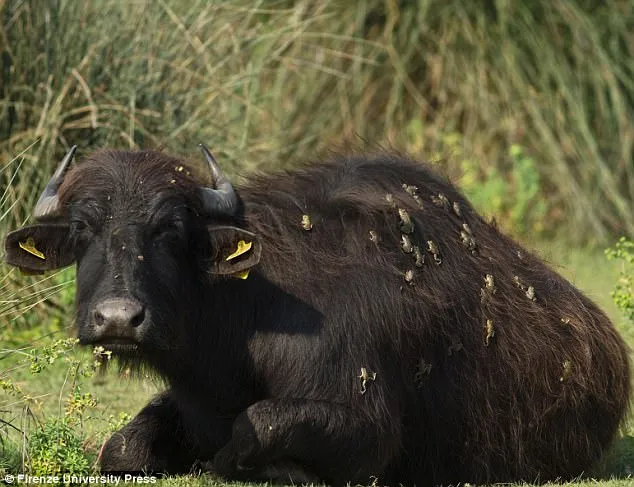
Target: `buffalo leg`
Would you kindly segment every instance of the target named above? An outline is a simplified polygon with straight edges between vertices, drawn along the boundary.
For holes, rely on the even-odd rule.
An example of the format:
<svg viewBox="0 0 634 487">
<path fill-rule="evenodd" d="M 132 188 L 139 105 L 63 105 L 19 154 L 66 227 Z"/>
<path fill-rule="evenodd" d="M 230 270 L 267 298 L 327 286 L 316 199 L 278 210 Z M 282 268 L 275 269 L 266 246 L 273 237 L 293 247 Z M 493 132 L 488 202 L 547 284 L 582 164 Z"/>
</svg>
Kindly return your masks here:
<svg viewBox="0 0 634 487">
<path fill-rule="evenodd" d="M 103 446 L 100 456 L 100 465 L 103 472 L 189 473 L 195 461 L 194 451 L 183 436 L 183 430 L 181 416 L 177 406 L 168 393 L 164 393 L 154 398 L 133 420 L 120 430 L 113 434 Z"/>
<path fill-rule="evenodd" d="M 372 476 L 381 477 L 388 463 L 396 454 L 399 437 L 394 425 L 376 418 L 372 419 L 344 405 L 318 401 L 285 399 L 261 401 L 251 406 L 236 418 L 233 427 L 231 440 L 216 455 L 213 462 L 213 471 L 226 477 L 244 480 L 269 480 L 286 482 L 323 481 L 335 484 L 350 482 L 368 483 Z"/>
</svg>

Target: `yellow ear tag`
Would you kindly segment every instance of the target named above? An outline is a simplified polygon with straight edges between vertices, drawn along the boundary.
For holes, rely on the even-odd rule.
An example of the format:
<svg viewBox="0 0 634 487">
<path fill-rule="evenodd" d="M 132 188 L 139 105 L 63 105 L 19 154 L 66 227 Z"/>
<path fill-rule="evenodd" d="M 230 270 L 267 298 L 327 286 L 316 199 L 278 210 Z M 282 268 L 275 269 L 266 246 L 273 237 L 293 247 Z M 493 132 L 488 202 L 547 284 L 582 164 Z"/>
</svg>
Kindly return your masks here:
<svg viewBox="0 0 634 487">
<path fill-rule="evenodd" d="M 245 280 L 247 279 L 249 275 L 250 269 L 245 269 L 247 270 L 242 271 L 232 274 L 232 278 L 233 277 L 240 279 Z"/>
<path fill-rule="evenodd" d="M 43 260 L 46 259 L 45 255 L 35 247 L 34 240 L 30 237 L 24 242 L 19 242 L 19 247 L 24 250 L 30 254 Z"/>
<path fill-rule="evenodd" d="M 228 261 L 231 260 L 249 251 L 252 247 L 252 242 L 245 242 L 244 240 L 240 240 L 237 245 L 237 249 L 224 260 Z"/>
</svg>

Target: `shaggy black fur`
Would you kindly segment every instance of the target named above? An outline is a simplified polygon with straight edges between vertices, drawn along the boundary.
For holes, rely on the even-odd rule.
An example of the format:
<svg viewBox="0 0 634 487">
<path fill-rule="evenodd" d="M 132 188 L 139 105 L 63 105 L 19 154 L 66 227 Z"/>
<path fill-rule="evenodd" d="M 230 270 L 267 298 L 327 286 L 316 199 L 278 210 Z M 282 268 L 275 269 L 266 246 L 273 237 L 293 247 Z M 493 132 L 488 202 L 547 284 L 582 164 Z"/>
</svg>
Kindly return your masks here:
<svg viewBox="0 0 634 487">
<path fill-rule="evenodd" d="M 608 319 L 589 299 L 541 261 L 481 218 L 450 183 L 423 164 L 393 155 L 343 157 L 288 172 L 256 177 L 237 189 L 243 209 L 234 221 L 211 221 L 203 216 L 197 180 L 182 162 L 158 152 L 98 152 L 70 172 L 59 191 L 66 213 L 52 233 L 60 241 L 59 226 L 67 226 L 64 249 L 73 249 L 77 266 L 78 335 L 84 343 L 95 343 L 94 307 L 106 297 L 132 297 L 145 305 L 145 320 L 139 328 L 138 345 L 111 345 L 125 359 L 151 365 L 170 386 L 106 444 L 100 461 L 104 471 L 184 472 L 197 464 L 233 479 L 370 483 L 427 485 L 469 482 L 541 481 L 573 478 L 593 467 L 610 444 L 627 409 L 630 387 L 627 349 Z M 230 225 L 254 232 L 263 254 L 247 280 L 213 273 L 214 265 L 231 252 L 238 239 L 217 226 Z M 65 255 L 41 238 L 44 224 L 7 239 L 7 252 L 17 265 L 15 239 L 37 234 L 43 248 Z"/>
</svg>

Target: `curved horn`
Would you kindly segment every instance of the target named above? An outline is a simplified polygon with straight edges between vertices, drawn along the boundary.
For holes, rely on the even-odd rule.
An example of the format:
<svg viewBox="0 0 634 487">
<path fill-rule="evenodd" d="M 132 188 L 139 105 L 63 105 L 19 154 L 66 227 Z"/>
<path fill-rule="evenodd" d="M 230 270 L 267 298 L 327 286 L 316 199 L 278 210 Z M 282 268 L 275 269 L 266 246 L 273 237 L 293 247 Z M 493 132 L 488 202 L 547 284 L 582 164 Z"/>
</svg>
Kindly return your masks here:
<svg viewBox="0 0 634 487">
<path fill-rule="evenodd" d="M 213 188 L 205 187 L 201 188 L 204 208 L 206 213 L 212 215 L 217 215 L 234 216 L 238 208 L 238 197 L 231 183 L 221 170 L 215 159 L 207 147 L 203 144 L 199 144 L 211 172 L 213 181 Z"/>
<path fill-rule="evenodd" d="M 59 203 L 57 191 L 63 180 L 67 169 L 75 153 L 77 146 L 73 145 L 62 160 L 39 198 L 34 208 L 33 213 L 34 217 L 39 220 L 51 217 L 58 216 L 59 210 Z"/>
</svg>

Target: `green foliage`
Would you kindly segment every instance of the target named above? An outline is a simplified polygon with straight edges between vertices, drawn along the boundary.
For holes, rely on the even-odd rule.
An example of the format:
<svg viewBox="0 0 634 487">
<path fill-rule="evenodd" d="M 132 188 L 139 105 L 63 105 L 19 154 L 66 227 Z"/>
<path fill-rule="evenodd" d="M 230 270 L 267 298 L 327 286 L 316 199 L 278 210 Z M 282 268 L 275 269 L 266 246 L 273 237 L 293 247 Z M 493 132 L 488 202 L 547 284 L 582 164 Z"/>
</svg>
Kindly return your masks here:
<svg viewBox="0 0 634 487">
<path fill-rule="evenodd" d="M 629 326 L 634 328 L 634 241 L 621 237 L 614 247 L 606 250 L 607 259 L 617 259 L 622 262 L 622 266 L 620 276 L 615 288 L 611 295 L 615 303 L 624 316 Z"/>
<path fill-rule="evenodd" d="M 526 155 L 522 147 L 514 143 L 510 148 L 509 154 L 512 164 L 510 173 L 512 181 L 512 197 L 509 197 L 510 203 L 508 210 L 512 228 L 516 229 L 520 234 L 538 233 L 543 230 L 546 214 L 546 202 L 539 197 L 543 190 L 539 174 L 534 159 Z"/>
<path fill-rule="evenodd" d="M 634 435 L 634 431 L 630 430 L 630 435 L 624 435 L 616 441 L 612 449 L 604 461 L 599 473 L 601 477 L 605 478 L 616 477 L 621 477 L 625 478 L 629 476 L 631 482 L 632 469 L 634 465 Z"/>
<path fill-rule="evenodd" d="M 0 389 L 4 392 L 14 397 L 19 397 L 23 396 L 22 388 L 9 378 L 2 378 L 0 381 Z"/>
<path fill-rule="evenodd" d="M 64 356 L 66 360 L 70 360 L 67 355 L 69 350 L 70 350 L 78 343 L 78 339 L 67 338 L 69 339 L 59 339 L 48 345 L 41 346 L 32 350 L 30 354 L 30 359 L 31 363 L 30 367 L 31 373 L 35 374 L 39 373 L 48 365 L 54 364 L 56 360 L 62 356 Z"/>
<path fill-rule="evenodd" d="M 511 144 L 502 170 L 494 166 L 488 166 L 477 160 L 465 151 L 466 142 L 460 133 L 454 132 L 439 136 L 441 144 L 436 144 L 436 152 L 431 155 L 440 164 L 449 164 L 449 170 L 455 170 L 459 186 L 478 211 L 490 217 L 494 216 L 507 230 L 522 236 L 540 237 L 545 229 L 544 223 L 547 216 L 547 203 L 541 196 L 543 189 L 540 175 L 535 162 L 519 144 Z M 425 149 L 425 142 L 421 136 L 424 130 L 421 120 L 412 120 L 407 124 L 406 131 L 408 136 L 407 147 L 409 151 L 419 152 Z"/>
<path fill-rule="evenodd" d="M 42 422 L 33 428 L 23 421 L 24 433 L 16 436 L 17 427 L 8 421 L 6 430 L 0 431 L 0 455 L 11 459 L 4 468 L 10 472 L 23 471 L 39 475 L 64 472 L 79 473 L 88 473 L 94 462 L 94 444 L 85 440 L 85 433 L 81 427 L 88 412 L 98 405 L 95 394 L 84 390 L 86 378 L 93 377 L 101 362 L 90 354 L 76 348 L 77 338 L 55 338 L 59 330 L 58 323 L 54 320 L 48 326 L 40 325 L 37 346 L 16 349 L 4 348 L 0 356 L 8 368 L 0 370 L 0 388 L 7 396 L 0 396 L 0 412 L 16 415 L 15 406 L 21 406 L 23 412 L 29 417 L 43 416 Z M 62 387 L 54 393 L 59 399 L 59 409 L 57 413 L 43 415 L 35 413 L 42 410 L 41 390 L 36 394 L 32 393 L 32 385 L 36 377 L 42 376 L 46 384 L 54 374 L 65 378 Z M 31 329 L 15 328 L 7 333 L 13 343 L 25 343 L 24 337 L 33 335 Z M 19 438 L 23 443 L 23 448 L 28 454 L 21 458 L 15 453 Z M 16 377 L 30 377 L 27 384 Z M 47 390 L 46 396 L 55 391 Z M 23 369 L 28 375 L 20 374 Z"/>
<path fill-rule="evenodd" d="M 77 417 L 81 418 L 86 410 L 97 406 L 97 401 L 91 392 L 82 392 L 80 386 L 75 386 L 69 395 L 67 400 L 67 404 L 65 412 L 66 417 L 71 417 L 69 418 Z"/>
<path fill-rule="evenodd" d="M 409 120 L 421 120 L 419 137 L 425 141 L 423 159 L 438 152 L 447 134 L 460 134 L 467 156 L 478 163 L 478 172 L 492 185 L 484 190 L 499 194 L 498 180 L 509 181 L 508 148 L 517 143 L 530 158 L 538 175 L 547 176 L 549 186 L 540 185 L 540 198 L 563 211 L 550 214 L 546 225 L 557 229 L 564 221 L 574 226 L 576 238 L 604 240 L 613 232 L 634 234 L 631 206 L 634 196 L 633 124 L 634 58 L 630 36 L 634 13 L 629 0 L 594 2 L 559 0 L 546 2 L 465 2 L 461 0 L 420 0 L 388 2 L 382 0 L 340 1 L 181 0 L 170 2 L 106 0 L 98 2 L 7 0 L 0 3 L 2 69 L 0 73 L 0 158 L 10 159 L 25 150 L 19 173 L 5 167 L 0 174 L 1 183 L 9 186 L 6 224 L 13 226 L 24 220 L 57 160 L 71 143 L 80 144 L 79 156 L 99 146 L 161 147 L 194 157 L 197 142 L 207 141 L 230 172 L 275 168 L 310 159 L 345 142 L 362 140 L 403 147 Z M 523 202 L 515 209 L 515 222 L 528 210 Z"/>
<path fill-rule="evenodd" d="M 124 427 L 127 423 L 131 421 L 132 417 L 129 413 L 125 412 L 121 412 L 116 415 L 110 415 L 108 419 L 108 431 L 112 433 L 117 431 Z"/>
<path fill-rule="evenodd" d="M 31 435 L 29 439 L 30 470 L 33 475 L 49 475 L 65 473 L 76 474 L 89 474 L 94 458 L 89 457 L 84 450 L 82 437 L 77 432 L 73 423 L 65 418 L 49 418 L 42 426 L 37 428 Z"/>
<path fill-rule="evenodd" d="M 2 438 L 0 445 L 0 478 L 4 477 L 5 474 L 19 471 L 21 464 L 21 453 L 19 444 L 14 440 L 7 438 Z"/>
</svg>

